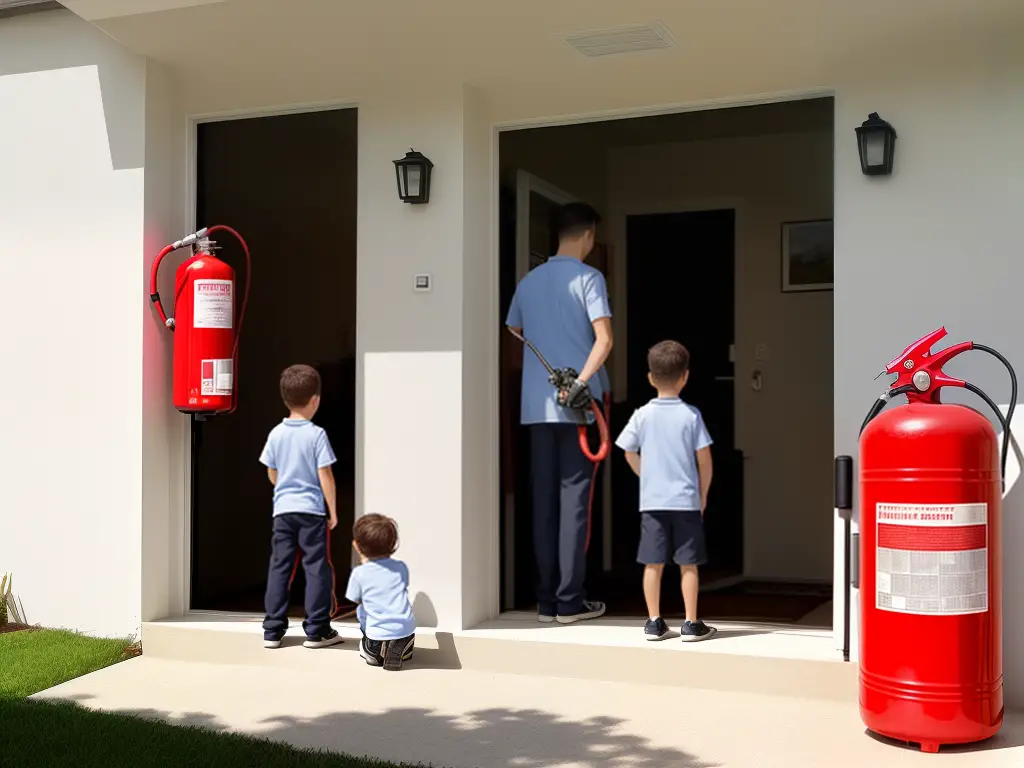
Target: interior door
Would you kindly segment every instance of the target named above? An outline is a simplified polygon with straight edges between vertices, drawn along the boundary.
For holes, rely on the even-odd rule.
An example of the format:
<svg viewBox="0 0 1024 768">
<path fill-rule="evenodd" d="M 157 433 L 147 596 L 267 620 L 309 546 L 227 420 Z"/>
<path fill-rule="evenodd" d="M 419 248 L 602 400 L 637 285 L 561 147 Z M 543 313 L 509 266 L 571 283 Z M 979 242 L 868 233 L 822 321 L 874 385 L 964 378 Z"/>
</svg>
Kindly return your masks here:
<svg viewBox="0 0 1024 768">
<path fill-rule="evenodd" d="M 743 543 L 742 455 L 735 449 L 734 372 L 732 349 L 734 341 L 734 266 L 735 212 L 729 209 L 627 216 L 627 378 L 628 406 L 625 416 L 655 395 L 647 380 L 646 350 L 661 340 L 674 339 L 687 347 L 691 355 L 690 378 L 681 396 L 701 412 L 713 441 L 714 478 L 705 519 L 709 566 L 729 572 L 742 573 Z M 616 535 L 619 562 L 634 560 L 636 535 L 625 529 Z M 636 479 L 620 465 L 621 485 L 629 489 L 621 501 L 636 510 Z"/>
<path fill-rule="evenodd" d="M 506 333 L 501 333 L 502 489 L 502 610 L 512 610 L 532 600 L 533 590 L 532 553 L 532 532 L 528 505 L 529 484 L 525 468 L 529 467 L 528 446 L 520 439 L 519 418 L 519 399 L 521 383 L 522 345 Z M 557 238 L 551 227 L 553 213 L 562 205 L 576 201 L 573 196 L 552 184 L 524 171 L 518 171 L 515 180 L 514 203 L 507 198 L 502 206 L 501 229 L 502 265 L 501 306 L 503 323 L 517 283 L 533 268 L 545 262 L 557 250 Z M 521 506 L 527 505 L 521 514 L 517 514 L 517 494 Z M 514 260 L 508 251 L 514 249 Z"/>
</svg>

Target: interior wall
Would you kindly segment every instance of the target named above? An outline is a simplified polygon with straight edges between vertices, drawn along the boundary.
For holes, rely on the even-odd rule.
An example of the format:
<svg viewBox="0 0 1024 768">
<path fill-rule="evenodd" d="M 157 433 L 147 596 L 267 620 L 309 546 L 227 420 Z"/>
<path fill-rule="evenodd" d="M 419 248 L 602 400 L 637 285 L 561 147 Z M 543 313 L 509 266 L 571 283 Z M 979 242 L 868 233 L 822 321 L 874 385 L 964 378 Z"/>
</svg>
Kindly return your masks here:
<svg viewBox="0 0 1024 768">
<path fill-rule="evenodd" d="M 339 529 L 331 548 L 340 592 L 346 583 L 354 505 L 354 460 L 357 126 L 356 110 L 336 110 L 203 124 L 198 125 L 197 225 L 224 223 L 236 228 L 248 242 L 253 258 L 251 291 L 239 347 L 238 412 L 201 424 L 202 444 L 195 462 L 196 499 L 192 515 L 192 608 L 205 608 L 242 593 L 262 594 L 269 552 L 272 488 L 258 459 L 268 433 L 288 413 L 279 398 L 279 373 L 290 364 L 307 363 L 319 369 L 323 382 L 322 405 L 314 421 L 325 428 L 335 450 Z M 228 234 L 218 239 L 219 255 L 236 267 L 239 291 L 245 278 L 243 253 Z"/>
<path fill-rule="evenodd" d="M 736 444 L 744 452 L 744 572 L 751 577 L 830 581 L 832 574 L 831 430 L 833 399 L 831 368 L 833 298 L 831 292 L 784 294 L 780 291 L 781 223 L 832 217 L 832 132 L 811 133 L 778 134 L 612 150 L 610 161 L 610 203 L 617 222 L 624 213 L 640 213 L 646 208 L 661 210 L 736 206 Z M 750 384 L 754 368 L 763 372 L 763 390 L 755 393 Z M 768 351 L 763 360 L 754 359 L 759 344 Z M 700 286 L 680 286 L 681 301 L 689 290 L 700 290 Z M 671 258 L 672 243 L 666 243 L 666 257 Z"/>
</svg>

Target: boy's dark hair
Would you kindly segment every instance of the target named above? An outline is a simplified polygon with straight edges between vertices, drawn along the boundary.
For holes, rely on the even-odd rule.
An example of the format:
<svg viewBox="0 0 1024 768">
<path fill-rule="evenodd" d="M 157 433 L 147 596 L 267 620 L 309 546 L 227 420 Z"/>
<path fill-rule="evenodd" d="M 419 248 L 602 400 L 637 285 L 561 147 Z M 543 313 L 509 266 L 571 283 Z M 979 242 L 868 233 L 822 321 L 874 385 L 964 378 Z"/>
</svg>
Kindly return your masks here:
<svg viewBox="0 0 1024 768">
<path fill-rule="evenodd" d="M 282 373 L 280 379 L 280 393 L 285 405 L 291 408 L 301 408 L 309 404 L 312 398 L 320 394 L 321 388 L 321 381 L 319 373 L 312 366 L 299 364 L 288 367 Z"/>
<path fill-rule="evenodd" d="M 601 221 L 601 217 L 593 207 L 587 204 L 579 202 L 573 202 L 561 206 L 554 215 L 552 225 L 556 236 L 560 239 L 579 237 L 587 231 L 596 227 Z"/>
<path fill-rule="evenodd" d="M 353 529 L 353 537 L 362 555 L 371 559 L 390 557 L 397 550 L 398 540 L 398 528 L 394 520 L 383 515 L 375 514 L 367 514 L 357 520 Z"/>
<path fill-rule="evenodd" d="M 671 340 L 667 340 L 658 343 L 649 349 L 647 357 L 648 367 L 654 382 L 661 384 L 670 384 L 676 382 L 689 369 L 690 357 L 688 350 L 680 343 Z"/>
</svg>

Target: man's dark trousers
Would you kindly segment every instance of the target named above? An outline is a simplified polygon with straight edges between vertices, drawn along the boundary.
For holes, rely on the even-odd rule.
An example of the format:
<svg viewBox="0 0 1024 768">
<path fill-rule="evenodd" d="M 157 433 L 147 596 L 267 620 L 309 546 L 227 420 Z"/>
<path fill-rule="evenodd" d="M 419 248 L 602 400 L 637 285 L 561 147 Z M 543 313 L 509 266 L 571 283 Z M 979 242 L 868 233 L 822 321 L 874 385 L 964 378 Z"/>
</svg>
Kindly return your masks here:
<svg viewBox="0 0 1024 768">
<path fill-rule="evenodd" d="M 287 629 L 290 589 L 297 553 L 301 551 L 306 584 L 305 597 L 306 618 L 302 627 L 309 638 L 325 637 L 331 630 L 330 621 L 333 576 L 328 554 L 326 517 L 322 515 L 287 513 L 273 517 L 272 549 L 265 602 L 266 615 L 263 625 L 266 639 L 282 637 Z"/>
<path fill-rule="evenodd" d="M 534 548 L 538 571 L 537 595 L 540 616 L 569 616 L 582 612 L 585 597 L 587 506 L 594 465 L 580 451 L 577 426 L 572 424 L 552 423 L 529 425 L 532 469 Z"/>
</svg>

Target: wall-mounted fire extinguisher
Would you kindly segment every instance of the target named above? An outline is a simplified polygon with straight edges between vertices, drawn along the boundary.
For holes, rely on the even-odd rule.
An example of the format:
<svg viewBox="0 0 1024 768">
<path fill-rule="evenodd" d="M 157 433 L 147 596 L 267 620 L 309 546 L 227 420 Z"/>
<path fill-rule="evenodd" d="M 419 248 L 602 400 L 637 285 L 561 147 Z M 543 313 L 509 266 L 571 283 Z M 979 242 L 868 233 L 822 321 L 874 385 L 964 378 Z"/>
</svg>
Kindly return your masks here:
<svg viewBox="0 0 1024 768">
<path fill-rule="evenodd" d="M 999 730 L 1003 717 L 1002 654 L 1002 547 L 1001 502 L 1018 381 L 1006 357 L 986 346 L 966 341 L 933 353 L 930 348 L 947 334 L 942 327 L 911 345 L 884 370 L 897 378 L 872 407 L 861 429 L 859 471 L 860 547 L 860 713 L 867 728 L 881 735 L 919 745 L 924 752 L 938 752 L 940 745 L 969 743 L 989 738 Z M 947 376 L 941 368 L 954 357 L 971 349 L 993 355 L 1009 370 L 1012 395 L 1005 418 L 993 400 L 976 385 Z M 960 386 L 980 396 L 994 412 L 1003 431 L 1002 452 L 990 421 L 972 407 L 940 401 L 940 390 Z M 884 412 L 885 405 L 896 395 L 907 395 L 908 404 Z"/>
<path fill-rule="evenodd" d="M 237 407 L 238 346 L 248 298 L 251 269 L 250 251 L 243 238 L 231 227 L 217 225 L 194 233 L 162 249 L 153 262 L 150 279 L 150 297 L 162 321 L 174 334 L 173 405 L 179 411 L 201 419 L 211 415 L 232 413 Z M 235 309 L 236 289 L 234 268 L 212 254 L 216 243 L 209 237 L 219 231 L 229 233 L 239 241 L 246 257 L 246 277 L 240 311 L 236 319 Z M 192 254 L 176 271 L 173 317 L 167 317 L 158 290 L 158 273 L 161 262 L 169 254 L 183 247 L 192 247 Z"/>
</svg>

